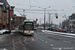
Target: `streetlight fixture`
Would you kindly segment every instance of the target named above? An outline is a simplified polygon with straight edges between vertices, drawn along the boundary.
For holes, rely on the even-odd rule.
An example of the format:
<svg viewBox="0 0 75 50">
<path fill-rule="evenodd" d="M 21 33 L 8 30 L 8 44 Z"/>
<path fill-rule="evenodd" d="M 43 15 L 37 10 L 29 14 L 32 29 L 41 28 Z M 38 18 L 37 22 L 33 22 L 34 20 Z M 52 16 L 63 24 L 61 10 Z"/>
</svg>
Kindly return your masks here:
<svg viewBox="0 0 75 50">
<path fill-rule="evenodd" d="M 45 14 L 47 14 L 45 12 L 47 8 L 50 8 L 50 6 L 46 8 L 42 8 L 44 9 L 44 31 L 45 29 L 45 16 L 46 18 Z M 43 7 L 38 7 L 41 8 Z"/>
</svg>

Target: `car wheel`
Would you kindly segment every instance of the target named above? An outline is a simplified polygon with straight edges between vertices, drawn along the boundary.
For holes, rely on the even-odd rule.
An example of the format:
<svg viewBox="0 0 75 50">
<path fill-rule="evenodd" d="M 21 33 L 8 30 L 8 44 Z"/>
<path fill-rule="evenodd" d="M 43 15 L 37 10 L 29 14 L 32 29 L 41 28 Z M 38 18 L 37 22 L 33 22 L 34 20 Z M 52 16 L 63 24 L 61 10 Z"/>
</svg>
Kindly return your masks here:
<svg viewBox="0 0 75 50">
<path fill-rule="evenodd" d="M 4 36 L 4 33 L 3 34 Z"/>
</svg>

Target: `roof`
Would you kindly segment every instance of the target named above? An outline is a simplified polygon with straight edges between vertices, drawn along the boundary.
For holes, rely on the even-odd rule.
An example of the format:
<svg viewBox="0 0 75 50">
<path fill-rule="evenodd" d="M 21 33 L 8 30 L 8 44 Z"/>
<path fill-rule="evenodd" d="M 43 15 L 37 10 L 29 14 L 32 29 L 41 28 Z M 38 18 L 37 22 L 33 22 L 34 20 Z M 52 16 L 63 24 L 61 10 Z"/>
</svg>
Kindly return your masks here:
<svg viewBox="0 0 75 50">
<path fill-rule="evenodd" d="M 33 20 L 24 20 L 24 22 L 29 22 L 27 21 L 33 22 Z"/>
<path fill-rule="evenodd" d="M 5 5 L 9 5 L 7 1 L 8 0 L 0 0 L 0 3 L 5 3 Z"/>
<path fill-rule="evenodd" d="M 22 16 L 15 16 L 18 17 L 24 17 Z"/>
<path fill-rule="evenodd" d="M 0 5 L 3 5 L 3 3 L 0 3 Z"/>
</svg>

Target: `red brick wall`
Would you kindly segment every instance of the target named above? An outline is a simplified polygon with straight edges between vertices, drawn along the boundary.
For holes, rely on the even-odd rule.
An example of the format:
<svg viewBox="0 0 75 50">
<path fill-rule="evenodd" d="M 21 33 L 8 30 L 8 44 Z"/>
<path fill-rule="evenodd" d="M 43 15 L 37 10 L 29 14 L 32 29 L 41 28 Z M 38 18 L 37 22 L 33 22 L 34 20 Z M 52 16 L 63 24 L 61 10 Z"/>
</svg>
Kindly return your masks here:
<svg viewBox="0 0 75 50">
<path fill-rule="evenodd" d="M 0 31 L 2 28 L 2 23 L 0 23 Z"/>
<path fill-rule="evenodd" d="M 14 11 L 10 10 L 10 15 L 9 19 L 10 17 L 9 23 L 9 27 L 11 30 L 13 26 L 12 25 L 11 17 L 13 20 L 13 12 Z"/>
<path fill-rule="evenodd" d="M 36 23 L 37 25 L 37 21 L 33 21 L 35 25 Z"/>
<path fill-rule="evenodd" d="M 2 25 L 6 25 L 6 12 L 3 12 L 2 23 Z"/>
<path fill-rule="evenodd" d="M 20 17 L 16 17 L 16 25 L 19 25 L 23 20 L 24 22 L 24 17 Z M 21 18 L 21 20 L 19 19 Z"/>
<path fill-rule="evenodd" d="M 9 28 L 9 24 L 7 24 L 7 28 Z M 9 10 L 9 8 L 6 8 L 6 10 Z M 7 19 L 6 18 L 6 20 L 7 20 Z"/>
</svg>

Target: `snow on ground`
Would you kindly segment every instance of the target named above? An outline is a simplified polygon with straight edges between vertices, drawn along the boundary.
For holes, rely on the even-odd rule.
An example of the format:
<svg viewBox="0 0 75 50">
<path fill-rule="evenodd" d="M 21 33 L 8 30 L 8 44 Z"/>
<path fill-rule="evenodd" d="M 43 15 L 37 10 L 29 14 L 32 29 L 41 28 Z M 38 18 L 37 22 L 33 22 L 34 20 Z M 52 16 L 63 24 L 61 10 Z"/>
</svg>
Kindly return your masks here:
<svg viewBox="0 0 75 50">
<path fill-rule="evenodd" d="M 69 33 L 58 32 L 46 30 L 42 30 L 42 32 L 45 32 L 49 34 L 49 32 L 59 34 L 70 35 L 75 36 L 75 34 Z"/>
</svg>

